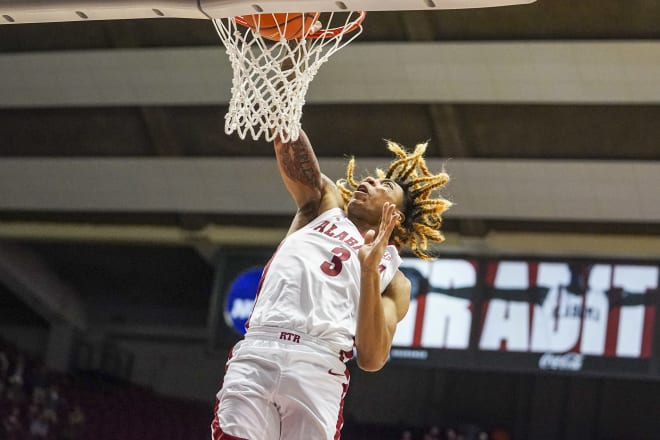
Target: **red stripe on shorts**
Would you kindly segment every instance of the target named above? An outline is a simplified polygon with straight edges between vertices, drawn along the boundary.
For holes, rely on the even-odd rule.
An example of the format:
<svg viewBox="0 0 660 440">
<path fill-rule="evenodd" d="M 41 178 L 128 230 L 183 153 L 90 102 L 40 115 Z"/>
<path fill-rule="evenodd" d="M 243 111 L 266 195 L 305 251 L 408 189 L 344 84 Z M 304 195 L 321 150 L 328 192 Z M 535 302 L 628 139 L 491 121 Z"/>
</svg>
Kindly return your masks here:
<svg viewBox="0 0 660 440">
<path fill-rule="evenodd" d="M 217 410 L 218 410 L 219 403 L 216 399 L 216 402 L 214 412 L 215 416 L 211 424 L 212 438 L 215 440 L 248 440 L 243 438 L 231 435 L 224 433 L 221 427 L 219 422 Z"/>
<path fill-rule="evenodd" d="M 346 383 L 342 384 L 342 394 L 339 409 L 335 435 L 333 440 L 339 440 L 340 438 L 341 430 L 343 426 L 344 422 L 343 413 L 344 403 L 344 399 L 347 393 L 349 385 L 350 377 L 350 373 L 347 367 L 345 370 Z"/>
</svg>

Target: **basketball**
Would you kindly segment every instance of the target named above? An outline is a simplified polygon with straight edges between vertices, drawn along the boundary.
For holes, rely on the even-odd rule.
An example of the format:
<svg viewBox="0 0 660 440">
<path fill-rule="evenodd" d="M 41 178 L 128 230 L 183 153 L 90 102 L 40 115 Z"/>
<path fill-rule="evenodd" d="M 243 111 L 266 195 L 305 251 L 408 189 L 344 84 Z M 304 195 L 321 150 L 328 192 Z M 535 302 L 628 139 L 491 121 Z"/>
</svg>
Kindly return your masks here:
<svg viewBox="0 0 660 440">
<path fill-rule="evenodd" d="M 276 13 L 272 14 L 259 14 L 236 17 L 241 19 L 245 23 L 237 22 L 250 28 L 256 33 L 269 40 L 278 41 L 283 38 L 287 40 L 301 38 L 309 33 L 318 30 L 314 28 L 320 14 L 318 13 Z"/>
</svg>

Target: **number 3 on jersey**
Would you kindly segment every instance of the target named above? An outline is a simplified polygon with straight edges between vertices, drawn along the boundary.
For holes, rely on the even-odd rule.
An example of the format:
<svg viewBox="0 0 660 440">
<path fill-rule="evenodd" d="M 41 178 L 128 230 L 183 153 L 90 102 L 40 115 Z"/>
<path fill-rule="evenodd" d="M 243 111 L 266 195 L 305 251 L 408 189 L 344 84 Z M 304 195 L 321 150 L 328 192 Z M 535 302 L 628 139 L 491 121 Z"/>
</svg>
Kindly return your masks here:
<svg viewBox="0 0 660 440">
<path fill-rule="evenodd" d="M 343 266 L 342 262 L 348 260 L 351 255 L 350 251 L 344 248 L 340 247 L 336 247 L 331 251 L 333 255 L 330 261 L 323 262 L 320 266 L 321 270 L 326 274 L 332 276 L 337 276 L 341 271 Z"/>
</svg>

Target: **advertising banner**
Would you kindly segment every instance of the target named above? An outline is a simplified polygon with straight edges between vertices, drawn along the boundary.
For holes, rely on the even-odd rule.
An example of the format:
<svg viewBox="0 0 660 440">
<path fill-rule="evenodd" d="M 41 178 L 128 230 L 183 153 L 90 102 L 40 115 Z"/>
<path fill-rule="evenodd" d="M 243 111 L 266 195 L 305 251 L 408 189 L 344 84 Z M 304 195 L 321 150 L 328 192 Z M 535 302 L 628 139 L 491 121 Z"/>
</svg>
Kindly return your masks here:
<svg viewBox="0 0 660 440">
<path fill-rule="evenodd" d="M 428 262 L 406 257 L 402 270 L 412 282 L 412 300 L 408 314 L 397 328 L 391 357 L 395 360 L 423 361 L 441 365 L 481 367 L 521 370 L 566 370 L 608 374 L 639 375 L 657 374 L 656 367 L 650 361 L 653 355 L 653 341 L 657 325 L 659 266 L 655 264 L 619 263 L 584 261 L 560 261 L 451 258 Z"/>
</svg>

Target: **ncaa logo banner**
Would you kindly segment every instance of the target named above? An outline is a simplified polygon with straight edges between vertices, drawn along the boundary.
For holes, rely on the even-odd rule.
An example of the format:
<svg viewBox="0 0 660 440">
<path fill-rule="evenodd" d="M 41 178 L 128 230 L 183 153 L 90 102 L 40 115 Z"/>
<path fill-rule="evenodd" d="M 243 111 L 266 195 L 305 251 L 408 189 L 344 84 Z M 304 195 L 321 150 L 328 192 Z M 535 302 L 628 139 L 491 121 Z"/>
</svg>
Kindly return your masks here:
<svg viewBox="0 0 660 440">
<path fill-rule="evenodd" d="M 246 332 L 245 325 L 250 316 L 253 308 L 263 269 L 264 268 L 258 267 L 243 272 L 236 277 L 232 282 L 226 294 L 226 298 L 224 306 L 224 316 L 226 324 L 238 333 L 243 334 Z"/>
</svg>

